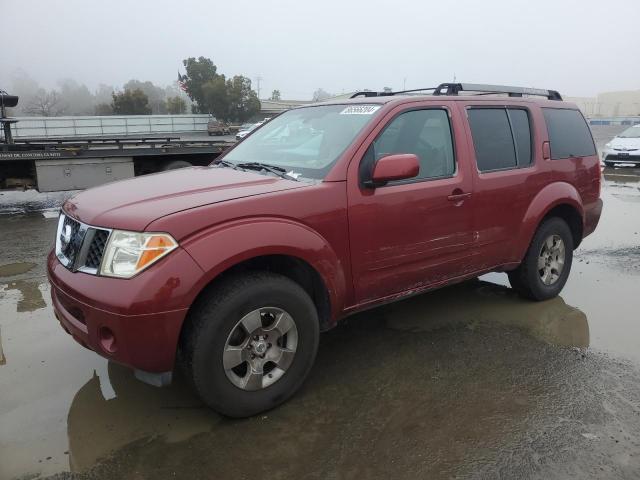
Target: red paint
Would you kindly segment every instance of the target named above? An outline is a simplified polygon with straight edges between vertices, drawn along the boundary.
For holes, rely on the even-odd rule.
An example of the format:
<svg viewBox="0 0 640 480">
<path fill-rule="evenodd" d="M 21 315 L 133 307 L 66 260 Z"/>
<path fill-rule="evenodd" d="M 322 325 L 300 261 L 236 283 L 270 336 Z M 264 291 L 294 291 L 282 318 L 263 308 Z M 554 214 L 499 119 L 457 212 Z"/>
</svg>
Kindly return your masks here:
<svg viewBox="0 0 640 480">
<path fill-rule="evenodd" d="M 263 255 L 288 255 L 304 261 L 320 274 L 331 303 L 331 323 L 352 312 L 489 271 L 513 268 L 520 262 L 540 221 L 554 206 L 570 206 L 582 220 L 583 236 L 594 231 L 601 213 L 599 160 L 596 156 L 548 161 L 548 135 L 540 107 L 577 108 L 565 102 L 491 97 L 440 97 L 382 97 L 351 100 L 347 103 L 380 103 L 381 109 L 336 162 L 322 183 L 304 183 L 228 169 L 192 168 L 151 175 L 107 185 L 83 192 L 65 204 L 65 212 L 90 225 L 131 230 L 169 232 L 181 247 L 134 278 L 126 280 L 70 272 L 51 254 L 47 262 L 54 307 L 62 326 L 82 344 L 115 361 L 148 371 L 167 371 L 173 367 L 180 331 L 188 310 L 203 288 L 227 269 L 243 261 Z M 359 163 L 372 141 L 396 114 L 418 107 L 444 107 L 450 114 L 457 166 L 453 177 L 378 187 L 363 186 L 359 180 Z M 526 168 L 479 174 L 465 108 L 472 105 L 512 105 L 527 108 L 531 119 L 534 163 Z M 409 178 L 419 173 L 414 155 L 395 155 L 396 159 L 379 161 L 373 173 L 378 179 Z"/>
<path fill-rule="evenodd" d="M 377 161 L 372 174 L 372 180 L 376 183 L 385 183 L 389 181 L 409 179 L 417 176 L 419 172 L 419 165 L 417 156 L 413 154 L 395 154 L 381 158 Z"/>
</svg>

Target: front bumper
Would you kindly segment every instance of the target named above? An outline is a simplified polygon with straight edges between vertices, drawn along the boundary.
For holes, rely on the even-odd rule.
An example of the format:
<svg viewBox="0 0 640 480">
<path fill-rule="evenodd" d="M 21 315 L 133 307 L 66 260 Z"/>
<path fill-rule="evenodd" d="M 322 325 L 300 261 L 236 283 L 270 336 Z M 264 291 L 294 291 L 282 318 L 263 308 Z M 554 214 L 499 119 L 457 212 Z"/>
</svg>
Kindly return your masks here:
<svg viewBox="0 0 640 480">
<path fill-rule="evenodd" d="M 609 162 L 623 164 L 635 164 L 640 163 L 640 150 L 631 151 L 625 152 L 615 150 L 607 148 L 602 153 L 602 158 L 604 162 Z"/>
<path fill-rule="evenodd" d="M 53 252 L 48 255 L 47 266 L 48 275 L 51 286 L 51 295 L 55 315 L 65 330 L 80 344 L 113 361 L 137 369 L 149 372 L 165 372 L 173 370 L 180 331 L 190 305 L 195 295 L 194 289 L 200 279 L 202 271 L 185 251 L 178 249 L 141 274 L 129 280 L 103 277 L 70 271 L 61 264 Z"/>
</svg>

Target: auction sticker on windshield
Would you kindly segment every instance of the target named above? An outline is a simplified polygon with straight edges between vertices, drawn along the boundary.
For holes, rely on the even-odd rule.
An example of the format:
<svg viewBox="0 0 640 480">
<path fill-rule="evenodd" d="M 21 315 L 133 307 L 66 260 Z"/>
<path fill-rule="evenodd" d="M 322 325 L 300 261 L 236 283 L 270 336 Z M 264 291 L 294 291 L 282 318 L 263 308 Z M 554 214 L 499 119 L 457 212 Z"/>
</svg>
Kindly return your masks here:
<svg viewBox="0 0 640 480">
<path fill-rule="evenodd" d="M 381 107 L 378 105 L 350 105 L 344 109 L 339 113 L 342 115 L 371 115 Z"/>
</svg>

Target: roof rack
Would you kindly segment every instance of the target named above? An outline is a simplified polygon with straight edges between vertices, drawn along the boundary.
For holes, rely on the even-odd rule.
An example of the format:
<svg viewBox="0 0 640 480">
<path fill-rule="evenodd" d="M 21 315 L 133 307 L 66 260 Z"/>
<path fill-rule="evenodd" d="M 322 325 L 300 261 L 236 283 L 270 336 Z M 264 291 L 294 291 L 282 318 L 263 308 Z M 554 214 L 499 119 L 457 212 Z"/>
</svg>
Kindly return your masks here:
<svg viewBox="0 0 640 480">
<path fill-rule="evenodd" d="M 457 95 L 461 92 L 465 91 L 470 92 L 476 92 L 479 94 L 507 94 L 511 97 L 522 97 L 523 95 L 542 96 L 550 100 L 562 101 L 562 97 L 558 91 L 523 87 L 462 83 L 443 83 L 436 87 L 423 88 L 393 92 L 385 92 L 363 91 L 354 93 L 350 98 L 355 98 L 361 96 L 368 97 L 387 96 L 424 91 L 433 90 L 432 95 L 436 96 L 443 95 Z"/>
<path fill-rule="evenodd" d="M 523 87 L 495 85 L 460 83 L 441 83 L 434 91 L 434 95 L 457 95 L 462 91 L 467 91 L 485 93 L 490 93 L 507 94 L 511 97 L 521 97 L 524 95 L 543 96 L 550 100 L 555 100 L 562 101 L 562 98 L 558 91 Z"/>
</svg>

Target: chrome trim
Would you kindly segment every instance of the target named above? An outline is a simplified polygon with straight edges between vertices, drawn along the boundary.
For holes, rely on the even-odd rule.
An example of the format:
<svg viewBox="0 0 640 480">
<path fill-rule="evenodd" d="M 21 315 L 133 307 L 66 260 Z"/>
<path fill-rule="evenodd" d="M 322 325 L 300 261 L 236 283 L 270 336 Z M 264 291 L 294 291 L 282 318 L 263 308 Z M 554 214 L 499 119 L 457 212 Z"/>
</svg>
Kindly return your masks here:
<svg viewBox="0 0 640 480">
<path fill-rule="evenodd" d="M 73 272 L 77 271 L 88 274 L 94 275 L 98 275 L 101 267 L 105 252 L 103 254 L 100 265 L 96 268 L 85 267 L 88 251 L 91 246 L 96 231 L 100 230 L 108 232 L 107 239 L 105 245 L 105 250 L 111 235 L 112 229 L 100 227 L 95 227 L 82 222 L 61 212 L 59 218 L 55 242 L 55 254 L 61 264 Z M 76 253 L 73 264 L 71 261 L 63 252 L 62 244 L 63 236 L 62 228 L 67 217 L 79 224 L 79 232 L 74 241 L 79 243 L 76 247 Z"/>
</svg>

